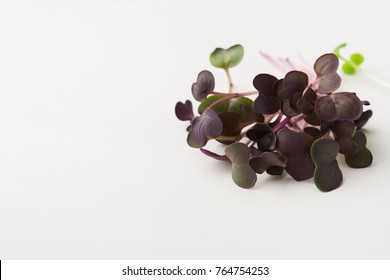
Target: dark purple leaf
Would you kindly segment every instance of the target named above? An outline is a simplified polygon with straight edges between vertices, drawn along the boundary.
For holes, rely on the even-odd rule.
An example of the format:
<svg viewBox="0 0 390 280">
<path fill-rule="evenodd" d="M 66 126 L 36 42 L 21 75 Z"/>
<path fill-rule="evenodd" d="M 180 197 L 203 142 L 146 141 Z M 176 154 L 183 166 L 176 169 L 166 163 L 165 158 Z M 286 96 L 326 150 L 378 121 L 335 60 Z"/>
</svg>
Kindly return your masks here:
<svg viewBox="0 0 390 280">
<path fill-rule="evenodd" d="M 326 75 L 330 73 L 334 73 L 337 71 L 339 64 L 339 60 L 337 56 L 331 53 L 327 53 L 319 57 L 316 61 L 314 65 L 314 69 L 317 75 L 318 76 L 322 76 Z"/>
<path fill-rule="evenodd" d="M 179 102 L 176 104 L 175 108 L 175 112 L 178 119 L 184 121 L 192 120 L 194 116 L 192 105 L 191 101 L 187 100 L 185 103 Z"/>
<path fill-rule="evenodd" d="M 271 167 L 278 167 L 285 168 L 286 166 L 279 158 L 275 153 L 269 152 L 264 152 L 263 154 L 259 156 L 253 157 L 250 159 L 249 163 L 252 169 L 257 173 L 261 174 Z"/>
<path fill-rule="evenodd" d="M 223 129 L 223 125 L 221 120 L 215 112 L 211 109 L 206 109 L 202 115 L 198 117 L 196 117 L 192 120 L 191 129 L 189 133 L 187 138 L 187 142 L 191 147 L 198 148 L 205 146 L 209 138 L 216 138 L 221 134 Z"/>
<path fill-rule="evenodd" d="M 248 130 L 246 134 L 249 139 L 257 143 L 259 150 L 263 151 L 271 151 L 275 149 L 276 141 L 276 137 L 274 133 L 270 127 L 266 124 L 262 123 L 257 123 L 254 127 Z"/>
<path fill-rule="evenodd" d="M 284 85 L 287 91 L 291 93 L 300 92 L 301 95 L 308 85 L 308 77 L 305 73 L 298 71 L 293 70 L 287 73 L 284 79 Z"/>
<path fill-rule="evenodd" d="M 338 93 L 334 93 L 330 95 L 318 98 L 315 105 L 315 109 L 316 113 L 320 120 L 328 122 L 339 120 L 356 120 L 361 116 L 363 108 L 360 100 L 355 93 L 347 92 L 342 92 Z"/>
<path fill-rule="evenodd" d="M 352 138 L 355 132 L 355 126 L 354 122 L 346 120 L 340 120 L 342 121 L 337 121 L 332 124 L 332 130 L 335 136 L 335 141 L 337 141 L 338 142 L 340 147 L 339 152 L 342 154 L 346 155 L 350 155 L 355 154 L 358 148 L 357 144 L 354 142 Z"/>
<path fill-rule="evenodd" d="M 288 91 L 287 90 L 284 85 L 284 79 L 279 79 L 274 85 L 274 86 L 273 90 L 276 95 L 280 100 L 284 100 L 289 98 L 290 96 L 290 92 Z"/>
<path fill-rule="evenodd" d="M 215 82 L 214 77 L 212 73 L 206 70 L 202 70 L 198 75 L 197 80 L 196 82 L 192 84 L 192 92 L 193 96 L 196 100 L 200 102 L 206 99 L 207 95 L 213 91 L 215 86 Z"/>
<path fill-rule="evenodd" d="M 311 155 L 312 159 L 316 166 L 314 174 L 314 179 L 315 183 L 319 190 L 324 192 L 328 192 L 333 190 L 337 188 L 341 185 L 343 178 L 342 173 L 338 165 L 336 158 L 339 151 L 339 145 L 336 141 L 324 138 L 322 138 L 313 142 L 311 150 Z"/>
<path fill-rule="evenodd" d="M 346 155 L 345 158 L 346 163 L 351 167 L 356 168 L 363 168 L 367 167 L 371 165 L 373 161 L 373 156 L 369 149 L 366 146 L 367 139 L 366 138 L 365 134 L 361 131 L 357 131 L 354 136 L 353 139 L 358 146 L 358 150 L 352 155 Z"/>
<path fill-rule="evenodd" d="M 271 96 L 274 95 L 273 88 L 274 84 L 277 80 L 278 79 L 273 76 L 268 74 L 259 74 L 254 78 L 253 83 L 254 87 L 258 90 L 260 94 L 265 95 Z"/>
<path fill-rule="evenodd" d="M 310 88 L 307 88 L 307 89 L 303 96 L 298 100 L 297 105 L 298 110 L 302 113 L 306 115 L 310 115 L 312 114 L 314 110 L 315 102 L 317 100 L 317 96 L 315 92 Z"/>
<path fill-rule="evenodd" d="M 329 93 L 333 92 L 339 88 L 341 83 L 341 77 L 336 73 L 329 73 L 319 78 L 318 85 L 318 91 L 321 93 Z"/>
<path fill-rule="evenodd" d="M 364 111 L 359 119 L 355 120 L 356 129 L 359 130 L 365 125 L 372 116 L 373 114 L 372 110 L 366 110 L 368 111 Z"/>
<path fill-rule="evenodd" d="M 310 149 L 313 139 L 310 135 L 304 132 L 297 132 L 287 129 L 283 129 L 278 131 L 277 136 L 278 144 L 278 148 L 279 152 L 287 158 L 286 165 L 286 172 L 290 174 L 295 180 L 299 181 L 308 179 L 312 177 L 314 169 L 314 165 L 310 157 Z"/>
<path fill-rule="evenodd" d="M 314 169 L 314 165 L 311 159 L 310 154 L 306 154 L 304 155 L 300 155 L 289 157 L 286 162 L 286 171 L 291 177 L 297 181 L 301 181 L 309 179 L 313 177 Z"/>
<path fill-rule="evenodd" d="M 315 140 L 320 138 L 321 136 L 321 132 L 318 128 L 314 127 L 306 127 L 305 129 L 304 127 L 304 132 L 310 135 Z"/>
<path fill-rule="evenodd" d="M 254 110 L 256 113 L 263 114 L 271 114 L 275 113 L 280 110 L 281 103 L 279 99 L 275 96 L 271 96 L 262 94 L 259 94 L 257 98 L 255 99 L 254 104 Z"/>
</svg>

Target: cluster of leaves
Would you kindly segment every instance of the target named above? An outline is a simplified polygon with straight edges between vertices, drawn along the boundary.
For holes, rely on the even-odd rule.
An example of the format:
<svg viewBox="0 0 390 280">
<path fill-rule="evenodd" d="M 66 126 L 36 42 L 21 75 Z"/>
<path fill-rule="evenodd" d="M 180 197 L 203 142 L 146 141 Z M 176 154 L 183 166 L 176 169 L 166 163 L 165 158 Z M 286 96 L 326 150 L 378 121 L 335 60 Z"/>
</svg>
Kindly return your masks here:
<svg viewBox="0 0 390 280">
<path fill-rule="evenodd" d="M 256 184 L 257 174 L 267 173 L 276 176 L 286 173 L 299 182 L 314 177 L 314 181 L 319 190 L 326 192 L 336 189 L 341 185 L 343 177 L 336 158 L 339 153 L 343 155 L 347 164 L 354 168 L 363 168 L 372 164 L 372 155 L 366 146 L 366 137 L 362 129 L 372 115 L 372 110 L 362 110 L 370 102 L 361 100 L 354 92 L 336 92 L 342 80 L 337 73 L 340 59 L 334 54 L 328 53 L 319 57 L 314 64 L 315 79 L 310 82 L 307 73 L 296 70 L 289 71 L 283 78 L 279 79 L 270 74 L 262 73 L 253 78 L 254 91 L 242 93 L 232 93 L 233 84 L 230 77 L 229 68 L 236 66 L 242 60 L 244 52 L 242 46 L 236 45 L 228 49 L 217 48 L 210 56 L 211 64 L 226 71 L 229 82 L 229 93 L 214 92 L 215 82 L 213 74 L 208 70 L 201 71 L 192 86 L 193 97 L 200 102 L 198 109 L 199 116 L 194 115 L 191 101 L 177 103 L 175 109 L 176 116 L 183 121 L 189 121 L 187 142 L 189 146 L 200 149 L 203 153 L 213 158 L 232 162 L 232 179 L 241 188 L 251 188 Z M 213 139 L 227 146 L 222 156 L 204 148 L 208 141 Z M 254 96 L 254 100 L 247 97 Z"/>
</svg>

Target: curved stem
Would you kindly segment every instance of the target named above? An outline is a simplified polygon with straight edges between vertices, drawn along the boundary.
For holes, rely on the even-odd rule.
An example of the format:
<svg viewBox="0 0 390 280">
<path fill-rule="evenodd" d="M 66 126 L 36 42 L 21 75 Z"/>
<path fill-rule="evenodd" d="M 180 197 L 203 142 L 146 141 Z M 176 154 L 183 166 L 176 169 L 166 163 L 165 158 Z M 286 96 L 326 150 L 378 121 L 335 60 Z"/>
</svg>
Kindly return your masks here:
<svg viewBox="0 0 390 280">
<path fill-rule="evenodd" d="M 224 69 L 228 79 L 229 85 L 229 93 L 232 93 L 233 91 L 233 85 L 231 77 L 229 70 L 229 68 L 226 68 Z"/>
<path fill-rule="evenodd" d="M 226 100 L 236 97 L 237 96 L 231 95 L 227 96 L 226 96 L 220 99 L 216 100 L 210 104 L 208 105 L 206 109 L 209 109 L 213 107 Z"/>
<path fill-rule="evenodd" d="M 257 91 L 250 91 L 252 92 L 235 93 L 226 93 L 216 92 L 212 92 L 210 93 L 218 96 L 223 96 L 238 97 L 242 97 L 254 95 L 260 93 Z"/>
<path fill-rule="evenodd" d="M 295 124 L 294 123 L 298 122 L 306 117 L 308 115 L 302 114 L 300 114 L 294 117 L 287 117 L 282 121 L 275 126 L 272 130 L 274 132 L 276 132 L 284 127 L 289 123 Z"/>
<path fill-rule="evenodd" d="M 274 132 L 276 132 L 282 128 L 289 123 L 291 118 L 287 117 L 286 118 L 275 126 L 272 130 Z"/>
</svg>

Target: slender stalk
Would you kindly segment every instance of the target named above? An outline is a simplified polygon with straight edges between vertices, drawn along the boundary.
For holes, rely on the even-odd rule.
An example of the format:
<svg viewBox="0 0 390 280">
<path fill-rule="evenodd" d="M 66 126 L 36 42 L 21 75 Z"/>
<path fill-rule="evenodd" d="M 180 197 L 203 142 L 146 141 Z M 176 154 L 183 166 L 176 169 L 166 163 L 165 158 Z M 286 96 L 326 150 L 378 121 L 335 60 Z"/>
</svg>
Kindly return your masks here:
<svg viewBox="0 0 390 280">
<path fill-rule="evenodd" d="M 276 132 L 284 127 L 289 123 L 294 124 L 305 118 L 307 116 L 304 114 L 300 114 L 294 117 L 287 117 L 279 123 L 272 129 L 274 133 L 275 132 Z"/>
<path fill-rule="evenodd" d="M 351 64 L 357 71 L 359 71 L 366 76 L 372 80 L 376 82 L 385 87 L 390 88 L 390 83 L 386 82 L 367 71 L 363 69 L 358 65 L 356 64 L 352 61 L 348 60 L 342 56 L 339 56 L 340 59 Z"/>
<path fill-rule="evenodd" d="M 237 97 L 242 97 L 254 95 L 260 93 L 257 91 L 250 91 L 252 92 L 235 93 L 226 93 L 216 92 L 212 92 L 210 93 L 218 96 L 222 96 Z"/>
<path fill-rule="evenodd" d="M 229 70 L 229 68 L 226 68 L 224 69 L 228 79 L 229 85 L 229 93 L 232 93 L 233 91 L 233 85 L 231 77 Z"/>
<path fill-rule="evenodd" d="M 226 96 L 220 99 L 216 100 L 210 104 L 208 105 L 206 109 L 208 109 L 212 108 L 220 103 L 224 101 L 235 97 L 236 96 L 232 95 L 230 96 Z"/>
<path fill-rule="evenodd" d="M 286 118 L 275 126 L 272 130 L 274 132 L 276 132 L 282 128 L 289 123 L 291 118 L 287 117 Z"/>
<path fill-rule="evenodd" d="M 370 73 L 371 72 L 368 72 L 359 67 L 358 70 L 363 74 L 372 80 L 386 87 L 390 88 L 390 83 L 386 82 Z"/>
</svg>

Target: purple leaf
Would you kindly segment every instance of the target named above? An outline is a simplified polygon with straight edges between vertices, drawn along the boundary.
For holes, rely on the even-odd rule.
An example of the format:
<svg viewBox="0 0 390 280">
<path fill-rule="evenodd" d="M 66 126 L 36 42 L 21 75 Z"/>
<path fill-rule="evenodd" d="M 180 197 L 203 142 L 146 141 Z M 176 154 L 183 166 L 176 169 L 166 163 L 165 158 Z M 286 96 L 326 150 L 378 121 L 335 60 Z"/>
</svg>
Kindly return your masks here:
<svg viewBox="0 0 390 280">
<path fill-rule="evenodd" d="M 187 138 L 187 142 L 191 147 L 198 148 L 205 146 L 209 138 L 216 138 L 222 133 L 223 127 L 222 121 L 216 113 L 216 112 L 211 109 L 206 109 L 200 117 L 196 117 L 192 120 L 191 129 L 189 133 Z"/>
<path fill-rule="evenodd" d="M 274 95 L 273 90 L 273 86 L 274 84 L 277 80 L 278 79 L 273 76 L 268 74 L 259 74 L 254 78 L 253 83 L 254 87 L 258 90 L 260 94 L 262 94 L 270 96 Z"/>
<path fill-rule="evenodd" d="M 322 93 L 330 93 L 336 90 L 340 87 L 341 81 L 341 77 L 336 73 L 329 73 L 319 78 L 318 87 L 318 91 Z"/>
<path fill-rule="evenodd" d="M 328 53 L 319 57 L 316 61 L 314 65 L 314 69 L 318 77 L 326 75 L 330 73 L 334 73 L 337 71 L 339 64 L 339 60 L 337 56 L 333 54 L 329 53 Z"/>
<path fill-rule="evenodd" d="M 191 101 L 187 100 L 185 103 L 179 102 L 176 104 L 175 108 L 175 112 L 178 119 L 184 121 L 192 120 L 194 116 L 192 105 Z"/>
<path fill-rule="evenodd" d="M 212 73 L 206 70 L 204 70 L 199 73 L 197 78 L 197 82 L 193 83 L 191 88 L 193 96 L 196 100 L 200 102 L 206 99 L 207 95 L 213 91 L 215 86 L 215 82 L 214 77 Z"/>
<path fill-rule="evenodd" d="M 331 128 L 335 136 L 335 141 L 337 141 L 338 142 L 340 147 L 339 150 L 340 153 L 346 155 L 350 155 L 355 154 L 358 148 L 357 144 L 354 142 L 352 138 L 355 132 L 355 124 L 353 121 L 345 120 L 341 120 L 333 123 Z"/>
<path fill-rule="evenodd" d="M 315 108 L 316 113 L 319 119 L 326 122 L 330 122 L 338 120 L 356 120 L 361 116 L 363 108 L 362 104 L 360 100 L 355 93 L 347 92 L 342 92 L 338 93 L 334 93 L 330 95 L 321 97 L 316 101 Z"/>
</svg>

